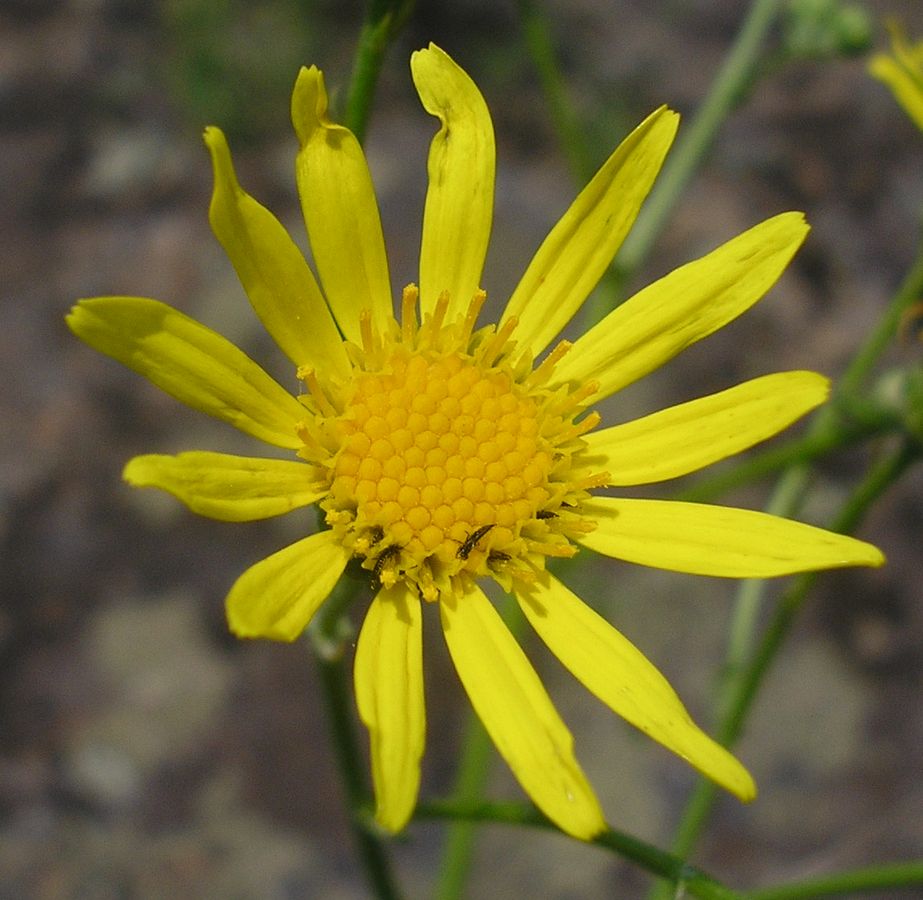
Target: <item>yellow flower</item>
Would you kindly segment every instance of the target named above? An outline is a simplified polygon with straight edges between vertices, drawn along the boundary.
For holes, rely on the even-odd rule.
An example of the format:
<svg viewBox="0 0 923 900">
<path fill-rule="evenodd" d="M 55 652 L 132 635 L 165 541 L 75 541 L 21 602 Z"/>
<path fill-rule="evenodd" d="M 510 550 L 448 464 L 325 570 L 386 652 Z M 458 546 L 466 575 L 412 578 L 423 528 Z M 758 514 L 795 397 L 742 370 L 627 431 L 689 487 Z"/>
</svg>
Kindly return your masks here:
<svg viewBox="0 0 923 900">
<path fill-rule="evenodd" d="M 323 76 L 315 67 L 299 72 L 291 106 L 298 139 L 297 180 L 320 287 L 302 255 L 276 218 L 239 187 L 223 133 L 206 129 L 216 179 L 209 218 L 262 322 L 291 361 L 307 390 L 294 397 L 227 340 L 161 302 L 133 297 L 100 297 L 79 302 L 67 320 L 77 336 L 135 370 L 178 399 L 300 459 L 246 458 L 207 452 L 139 456 L 125 467 L 129 483 L 168 490 L 200 515 L 237 521 L 265 518 L 316 502 L 330 525 L 244 571 L 226 598 L 230 626 L 238 636 L 295 640 L 353 559 L 366 570 L 375 592 L 358 640 L 354 670 L 358 712 L 369 730 L 378 822 L 392 831 L 404 826 L 416 803 L 425 727 L 421 649 L 422 609 L 436 603 L 449 652 L 473 705 L 506 762 L 537 806 L 566 832 L 587 840 L 605 827 L 600 806 L 572 751 L 573 740 L 526 658 L 477 582 L 489 577 L 514 594 L 527 618 L 554 654 L 605 705 L 744 801 L 755 797 L 754 781 L 739 762 L 695 725 L 667 681 L 636 648 L 544 568 L 547 557 L 572 557 L 579 545 L 625 561 L 684 572 L 730 577 L 771 576 L 807 570 L 883 563 L 879 550 L 858 540 L 753 511 L 677 502 L 590 495 L 592 489 L 653 483 L 692 472 L 766 439 L 825 400 L 829 384 L 821 375 L 800 371 L 773 374 L 603 431 L 588 406 L 640 378 L 751 307 L 775 282 L 808 232 L 800 213 L 779 214 L 647 287 L 574 342 L 548 347 L 593 289 L 631 226 L 675 135 L 678 116 L 661 107 L 624 140 L 544 240 L 496 325 L 475 326 L 485 295 L 479 287 L 492 218 L 495 154 L 490 114 L 474 83 L 443 51 L 433 45 L 412 55 L 412 75 L 424 107 L 442 122 L 430 148 L 418 287 L 405 287 L 396 319 L 379 216 L 366 160 L 353 134 L 329 120 Z"/>
<path fill-rule="evenodd" d="M 923 42 L 909 43 L 903 31 L 896 22 L 889 22 L 889 29 L 891 33 L 892 55 L 876 54 L 869 63 L 869 72 L 889 87 L 900 105 L 919 128 L 923 131 Z"/>
</svg>

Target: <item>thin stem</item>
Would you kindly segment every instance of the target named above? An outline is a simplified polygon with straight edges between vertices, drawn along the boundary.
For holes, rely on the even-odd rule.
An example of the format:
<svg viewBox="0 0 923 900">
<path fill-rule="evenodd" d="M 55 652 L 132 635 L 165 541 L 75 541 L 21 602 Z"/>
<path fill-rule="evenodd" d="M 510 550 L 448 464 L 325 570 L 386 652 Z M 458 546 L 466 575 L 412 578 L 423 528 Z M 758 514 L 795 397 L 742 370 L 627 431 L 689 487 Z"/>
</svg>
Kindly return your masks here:
<svg viewBox="0 0 923 900">
<path fill-rule="evenodd" d="M 799 578 L 783 596 L 749 664 L 729 682 L 726 709 L 717 729 L 716 739 L 725 746 L 732 746 L 740 735 L 752 704 L 765 677 L 818 575 L 811 573 Z M 871 505 L 914 462 L 921 457 L 921 447 L 908 439 L 897 450 L 874 466 L 848 500 L 831 526 L 832 530 L 845 533 L 853 530 Z M 691 851 L 711 811 L 717 792 L 712 783 L 700 778 L 691 796 L 676 834 L 672 851 L 685 858 Z M 670 896 L 664 891 L 657 891 L 651 896 L 658 897 Z"/>
<path fill-rule="evenodd" d="M 813 900 L 817 898 L 841 895 L 855 896 L 859 892 L 881 891 L 906 887 L 918 887 L 923 885 L 923 860 L 910 862 L 880 865 L 844 872 L 838 874 L 784 886 L 773 887 L 746 892 L 743 896 L 748 900 Z"/>
<path fill-rule="evenodd" d="M 784 594 L 749 666 L 734 693 L 733 700 L 718 732 L 718 740 L 727 745 L 734 743 L 740 735 L 749 709 L 777 651 L 819 575 L 815 572 L 804 575 Z M 923 451 L 918 443 L 905 439 L 895 451 L 881 459 L 867 474 L 865 478 L 850 496 L 830 526 L 833 531 L 847 533 L 854 531 L 873 503 L 914 463 L 920 459 Z"/>
<path fill-rule="evenodd" d="M 657 876 L 668 879 L 688 896 L 713 900 L 739 900 L 741 895 L 727 888 L 703 872 L 679 858 L 623 832 L 609 829 L 591 841 L 595 845 L 615 852 Z M 465 805 L 450 801 L 432 801 L 418 805 L 417 815 L 421 817 L 460 819 L 481 823 L 488 822 L 533 827 L 560 833 L 557 827 L 532 807 L 514 803 L 481 803 L 474 805 Z"/>
<path fill-rule="evenodd" d="M 347 96 L 344 119 L 347 126 L 361 143 L 364 139 L 372 102 L 386 51 L 412 10 L 416 0 L 370 0 L 360 34 Z"/>
<path fill-rule="evenodd" d="M 766 579 L 746 579 L 739 584 L 729 635 L 727 655 L 718 706 L 720 719 L 733 707 L 733 687 L 745 671 L 746 663 L 751 657 L 756 630 L 766 585 Z M 766 512 L 776 515 L 784 515 L 798 505 L 808 482 L 808 468 L 803 465 L 788 470 L 785 477 L 780 480 L 766 508 Z"/>
<path fill-rule="evenodd" d="M 723 678 L 718 739 L 725 744 L 733 743 L 742 727 L 762 679 L 816 576 L 809 575 L 800 579 L 782 600 L 755 656 L 746 667 L 741 665 L 742 653 L 751 642 L 766 581 L 748 582 L 742 586 L 738 596 L 737 610 L 731 626 L 728 659 Z M 844 398 L 855 396 L 898 329 L 903 315 L 923 290 L 923 247 L 921 243 L 913 265 L 878 324 L 849 364 L 837 388 L 837 393 Z M 918 445 L 908 437 L 897 453 L 873 468 L 853 497 L 852 506 L 847 505 L 834 530 L 849 531 L 867 507 L 920 453 Z M 700 778 L 695 787 L 679 824 L 673 846 L 675 853 L 685 856 L 690 853 L 710 814 L 717 792 L 713 784 Z M 788 499 L 774 504 L 776 513 L 792 514 L 800 499 L 807 467 L 803 464 L 790 468 L 777 485 L 776 497 Z M 834 403 L 818 412 L 804 440 L 804 448 L 834 432 L 838 414 Z M 666 891 L 656 890 L 651 895 L 656 900 L 666 897 Z"/>
<path fill-rule="evenodd" d="M 387 853 L 382 842 L 374 832 L 370 812 L 370 796 L 366 781 L 364 762 L 358 748 L 358 740 L 351 712 L 350 678 L 345 659 L 345 644 L 350 630 L 344 621 L 346 605 L 356 598 L 356 588 L 342 578 L 328 603 L 334 611 L 317 620 L 309 631 L 329 724 L 333 749 L 348 803 L 349 821 L 361 865 L 373 896 L 381 900 L 399 900 L 401 895 L 394 882 Z"/>
<path fill-rule="evenodd" d="M 342 659 L 332 660 L 316 655 L 317 667 L 327 710 L 336 758 L 349 804 L 349 821 L 360 862 L 373 895 L 380 900 L 398 900 L 401 895 L 394 883 L 389 860 L 383 844 L 372 832 L 368 809 L 369 799 L 362 772 L 362 761 L 356 751 L 356 735 L 349 713 L 350 694 L 346 686 L 345 667 Z"/>
<path fill-rule="evenodd" d="M 549 115 L 577 183 L 583 185 L 593 174 L 586 141 L 572 102 L 568 99 L 564 82 L 555 52 L 549 27 L 540 0 L 517 0 L 527 50 L 536 69 L 547 104 Z"/>
<path fill-rule="evenodd" d="M 784 444 L 755 454 L 729 469 L 698 481 L 693 485 L 677 494 L 677 499 L 695 502 L 708 502 L 734 489 L 791 466 L 810 462 L 831 452 L 855 444 L 896 427 L 895 416 L 883 414 L 877 418 L 860 421 L 838 417 L 823 424 L 822 428 L 810 428 L 807 433 Z"/>
<path fill-rule="evenodd" d="M 746 18 L 722 66 L 689 127 L 682 132 L 662 171 L 658 181 L 616 259 L 616 265 L 625 280 L 640 268 L 666 224 L 682 193 L 710 149 L 720 128 L 753 82 L 762 60 L 762 46 L 781 6 L 780 0 L 753 0 Z"/>
<path fill-rule="evenodd" d="M 923 293 L 923 242 L 918 247 L 913 265 L 900 286 L 892 301 L 872 332 L 851 361 L 839 382 L 838 389 L 845 397 L 854 394 L 859 390 L 861 383 L 869 374 L 899 330 L 902 319 L 909 308 L 918 301 Z"/>
<path fill-rule="evenodd" d="M 857 421 L 849 418 L 850 402 L 829 404 L 817 415 L 804 439 L 751 460 L 722 479 L 714 479 L 702 489 L 701 484 L 690 492 L 696 500 L 709 495 L 719 483 L 732 486 L 728 476 L 753 473 L 786 458 L 792 466 L 779 482 L 767 510 L 778 515 L 792 515 L 799 506 L 807 483 L 807 462 L 820 454 L 899 425 L 894 415 L 889 410 Z M 850 362 L 837 387 L 837 394 L 842 400 L 856 394 L 896 332 L 904 312 L 923 291 L 923 245 L 917 260 L 875 328 Z M 765 580 L 748 580 L 741 585 L 730 632 L 729 649 L 724 678 L 724 699 L 733 694 L 733 683 L 743 670 L 756 627 L 759 608 L 766 584 Z"/>
<path fill-rule="evenodd" d="M 493 749 L 488 735 L 475 714 L 471 711 L 467 718 L 454 794 L 455 802 L 463 806 L 476 802 L 483 795 L 490 772 Z M 461 896 L 470 870 L 478 824 L 470 819 L 451 822 L 447 831 L 436 889 L 434 895 L 437 900 L 455 900 Z"/>
<path fill-rule="evenodd" d="M 345 612 L 356 598 L 357 587 L 343 578 L 317 617 L 310 631 L 333 743 L 333 755 L 337 763 L 347 797 L 350 826 L 364 873 L 374 896 L 382 900 L 398 900 L 400 894 L 394 882 L 388 857 L 383 844 L 373 831 L 369 813 L 370 797 L 366 781 L 365 770 L 351 713 L 350 678 L 343 658 L 349 627 Z M 370 0 L 359 39 L 347 100 L 345 122 L 359 141 L 363 141 L 376 85 L 387 48 L 413 6 L 413 0 Z"/>
</svg>

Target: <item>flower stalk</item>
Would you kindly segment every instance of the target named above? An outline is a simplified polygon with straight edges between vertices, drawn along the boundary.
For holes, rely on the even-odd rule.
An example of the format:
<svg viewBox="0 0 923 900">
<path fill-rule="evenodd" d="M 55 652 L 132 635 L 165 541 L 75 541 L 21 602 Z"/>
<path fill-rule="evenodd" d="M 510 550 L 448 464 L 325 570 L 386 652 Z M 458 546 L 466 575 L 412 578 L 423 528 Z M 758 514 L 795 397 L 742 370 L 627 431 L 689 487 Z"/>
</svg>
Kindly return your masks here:
<svg viewBox="0 0 923 900">
<path fill-rule="evenodd" d="M 753 656 L 749 656 L 758 622 L 759 609 L 766 586 L 765 580 L 749 580 L 740 585 L 730 636 L 719 702 L 718 738 L 729 747 L 736 741 L 763 679 L 816 579 L 810 575 L 800 578 L 783 597 Z M 689 493 L 697 498 L 711 496 L 717 490 L 740 485 L 772 462 L 773 454 L 790 458 L 790 467 L 780 481 L 769 506 L 777 514 L 792 514 L 799 505 L 807 485 L 807 466 L 819 444 L 829 453 L 864 435 L 850 432 L 850 423 L 843 418 L 836 402 L 819 411 L 804 438 L 787 447 L 769 451 L 693 488 Z M 914 263 L 877 324 L 852 359 L 837 386 L 837 396 L 853 398 L 849 403 L 854 406 L 864 383 L 889 345 L 894 341 L 906 312 L 923 292 L 923 243 L 919 245 Z M 908 467 L 921 458 L 921 445 L 911 433 L 905 432 L 898 449 L 875 465 L 848 500 L 833 527 L 838 531 L 851 531 L 868 508 Z M 706 824 L 716 798 L 713 786 L 699 779 L 686 805 L 672 845 L 674 852 L 687 857 L 695 845 Z M 652 900 L 665 900 L 669 892 L 663 886 L 652 891 Z M 896 425 L 891 414 L 878 420 L 888 429 Z"/>
<path fill-rule="evenodd" d="M 686 895 L 704 900 L 739 900 L 740 895 L 685 861 L 631 835 L 615 829 L 608 828 L 592 840 L 593 845 L 609 850 L 682 888 Z M 436 801 L 421 802 L 417 816 L 424 818 L 443 818 L 481 823 L 505 824 L 554 831 L 554 826 L 533 807 L 520 804 L 482 802 L 471 806 L 453 801 Z"/>
<path fill-rule="evenodd" d="M 724 746 L 732 747 L 741 734 L 748 715 L 765 677 L 789 633 L 818 577 L 815 572 L 800 577 L 781 598 L 764 633 L 748 664 L 728 673 L 722 693 L 727 698 L 725 711 L 716 728 L 717 737 Z M 923 448 L 916 441 L 905 439 L 895 451 L 884 457 L 870 469 L 865 478 L 845 502 L 831 527 L 838 532 L 853 531 L 876 500 L 900 478 L 907 469 L 923 457 Z M 685 858 L 691 853 L 706 824 L 717 797 L 714 785 L 699 779 L 688 801 L 672 844 L 672 850 L 678 856 Z M 651 900 L 664 900 L 672 895 L 665 884 L 652 891 Z M 754 621 L 756 617 L 748 615 L 748 621 Z M 749 641 L 749 636 L 738 639 Z M 760 588 L 766 583 L 758 582 Z"/>
<path fill-rule="evenodd" d="M 615 266 L 624 284 L 638 270 L 662 232 L 683 192 L 710 150 L 721 127 L 752 85 L 762 63 L 764 43 L 779 15 L 782 5 L 781 0 L 753 0 L 740 30 L 716 77 L 688 127 L 677 141 L 676 150 L 664 167 L 662 175 L 616 259 Z"/>
<path fill-rule="evenodd" d="M 401 896 L 394 879 L 388 855 L 383 842 L 376 832 L 364 772 L 365 766 L 358 749 L 358 740 L 352 717 L 348 672 L 345 658 L 341 655 L 331 657 L 315 651 L 314 657 L 329 724 L 333 753 L 346 795 L 349 824 L 355 843 L 358 859 L 372 895 L 379 900 L 400 900 Z"/>
<path fill-rule="evenodd" d="M 416 0 L 368 0 L 365 18 L 361 28 L 344 113 L 344 121 L 359 141 L 363 142 L 381 69 L 383 65 L 386 52 L 415 6 Z"/>
</svg>

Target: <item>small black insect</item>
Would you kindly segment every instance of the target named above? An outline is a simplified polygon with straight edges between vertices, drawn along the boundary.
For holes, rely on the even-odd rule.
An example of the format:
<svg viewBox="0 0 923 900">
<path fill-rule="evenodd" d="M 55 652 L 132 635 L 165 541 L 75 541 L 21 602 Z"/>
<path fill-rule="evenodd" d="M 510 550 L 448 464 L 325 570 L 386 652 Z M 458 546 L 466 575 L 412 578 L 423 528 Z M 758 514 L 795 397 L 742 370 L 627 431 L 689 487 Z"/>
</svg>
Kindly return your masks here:
<svg viewBox="0 0 923 900">
<path fill-rule="evenodd" d="M 478 528 L 468 536 L 457 552 L 457 557 L 464 560 L 468 559 L 469 555 L 475 548 L 479 540 L 493 528 L 496 524 L 489 524 Z"/>
<path fill-rule="evenodd" d="M 488 554 L 487 562 L 489 566 L 498 563 L 507 562 L 512 558 L 511 555 L 505 552 L 496 550 L 491 550 Z"/>
<path fill-rule="evenodd" d="M 544 519 L 557 518 L 558 514 L 550 510 L 539 510 L 536 514 L 536 519 Z"/>
<path fill-rule="evenodd" d="M 372 589 L 376 591 L 382 587 L 381 583 L 380 576 L 383 569 L 388 560 L 399 554 L 401 548 L 399 545 L 393 544 L 387 547 L 380 553 L 375 562 L 372 572 Z"/>
</svg>

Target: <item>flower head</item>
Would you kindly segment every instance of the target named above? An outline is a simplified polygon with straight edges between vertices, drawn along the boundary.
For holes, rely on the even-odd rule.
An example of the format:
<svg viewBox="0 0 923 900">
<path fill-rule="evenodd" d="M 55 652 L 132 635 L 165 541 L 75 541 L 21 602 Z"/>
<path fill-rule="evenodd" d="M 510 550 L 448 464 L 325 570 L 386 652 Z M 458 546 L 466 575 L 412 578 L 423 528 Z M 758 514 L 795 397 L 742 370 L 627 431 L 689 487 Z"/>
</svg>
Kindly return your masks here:
<svg viewBox="0 0 923 900">
<path fill-rule="evenodd" d="M 916 125 L 923 131 L 923 41 L 911 44 L 900 26 L 893 21 L 888 24 L 891 35 L 892 55 L 876 54 L 869 63 L 869 72 L 891 89 L 896 99 Z"/>
<path fill-rule="evenodd" d="M 395 315 L 378 211 L 365 158 L 353 134 L 329 120 L 323 75 L 313 66 L 298 75 L 291 111 L 301 146 L 297 161 L 298 185 L 319 282 L 278 220 L 239 187 L 223 133 L 206 129 L 216 179 L 209 218 L 259 317 L 295 368 L 305 390 L 294 397 L 227 340 L 163 303 L 144 298 L 106 297 L 80 301 L 67 320 L 77 336 L 134 369 L 176 398 L 298 458 L 263 459 L 204 452 L 137 456 L 124 470 L 130 484 L 166 489 L 203 516 L 238 521 L 265 518 L 317 503 L 328 525 L 244 571 L 226 599 L 230 627 L 240 636 L 293 640 L 301 634 L 351 561 L 365 569 L 374 593 L 356 648 L 355 683 L 359 714 L 369 729 L 378 821 L 392 831 L 404 826 L 416 802 L 425 727 L 421 650 L 422 610 L 437 605 L 450 655 L 477 713 L 522 786 L 546 814 L 568 833 L 587 839 L 605 827 L 599 804 L 573 753 L 571 734 L 478 582 L 491 578 L 514 595 L 540 637 L 584 685 L 610 708 L 745 801 L 756 795 L 752 778 L 735 758 L 696 727 L 668 682 L 637 649 L 545 569 L 548 558 L 573 556 L 582 546 L 622 560 L 684 572 L 736 577 L 766 576 L 846 565 L 880 565 L 881 552 L 864 542 L 756 512 L 696 504 L 599 496 L 597 488 L 653 483 L 692 472 L 771 436 L 826 399 L 828 384 L 822 376 L 800 371 L 771 375 L 602 431 L 593 404 L 653 370 L 752 306 L 776 281 L 807 233 L 801 214 L 787 213 L 768 220 L 647 287 L 574 342 L 552 343 L 601 277 L 636 216 L 675 134 L 678 116 L 664 107 L 654 112 L 619 146 L 545 239 L 496 324 L 477 325 L 485 295 L 480 286 L 493 205 L 494 139 L 487 107 L 471 79 L 440 49 L 432 45 L 411 58 L 414 81 L 425 108 L 442 121 L 431 147 L 418 284 L 405 287 Z"/>
</svg>

